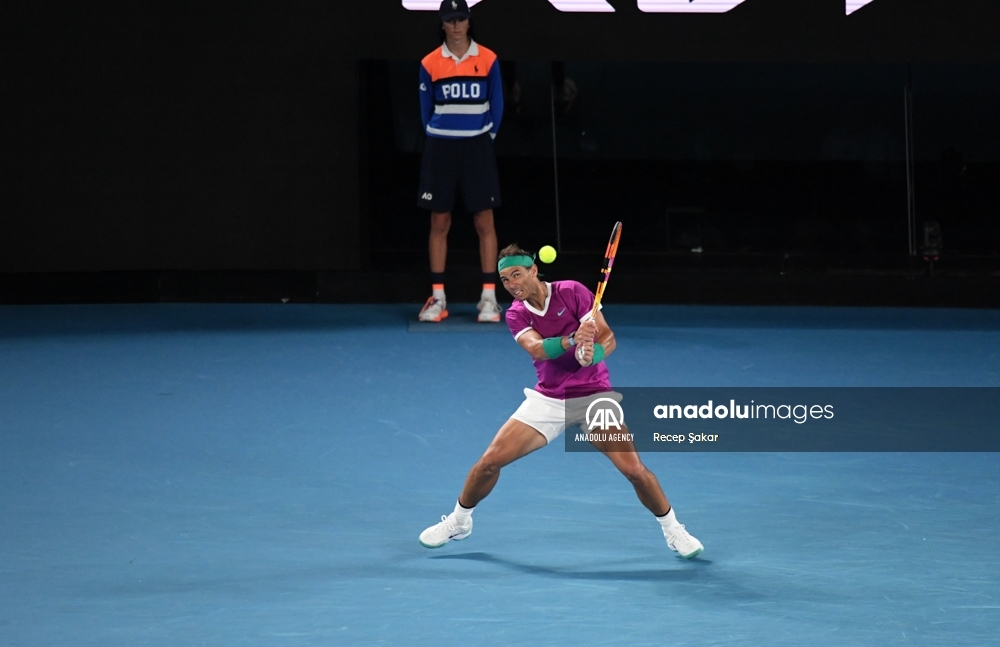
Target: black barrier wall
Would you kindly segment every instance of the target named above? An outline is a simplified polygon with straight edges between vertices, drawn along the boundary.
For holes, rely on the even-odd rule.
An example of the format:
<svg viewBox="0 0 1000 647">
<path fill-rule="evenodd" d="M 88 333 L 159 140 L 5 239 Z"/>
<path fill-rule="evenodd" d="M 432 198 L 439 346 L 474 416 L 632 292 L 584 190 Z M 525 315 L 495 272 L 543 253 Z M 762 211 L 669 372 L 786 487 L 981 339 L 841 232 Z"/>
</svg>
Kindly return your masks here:
<svg viewBox="0 0 1000 647">
<path fill-rule="evenodd" d="M 1000 65 L 919 64 L 574 62 L 547 63 L 508 61 L 504 72 L 508 106 L 496 149 L 503 175 L 505 199 L 501 227 L 512 237 L 536 236 L 535 245 L 560 242 L 560 251 L 586 252 L 601 237 L 611 213 L 630 222 L 630 251 L 652 254 L 704 254 L 902 257 L 923 247 L 922 224 L 933 220 L 945 232 L 948 256 L 1000 255 L 1000 231 L 994 208 L 999 196 L 995 179 L 1000 165 Z M 384 107 L 393 130 L 372 129 L 365 147 L 379 162 L 380 175 L 370 183 L 370 221 L 375 223 L 374 251 L 420 250 L 426 221 L 413 202 L 413 178 L 418 176 L 423 138 L 414 84 L 419 64 L 411 61 L 376 61 L 367 66 L 369 104 Z M 456 242 L 475 250 L 477 242 L 470 227 L 456 228 Z"/>
<path fill-rule="evenodd" d="M 0 187 L 0 272 L 31 272 L 164 269 L 358 269 L 367 261 L 372 230 L 405 229 L 408 215 L 379 210 L 370 188 L 393 172 L 393 191 L 401 191 L 412 168 L 377 166 L 370 138 L 384 137 L 391 109 L 377 103 L 379 72 L 363 61 L 416 61 L 432 47 L 437 26 L 434 13 L 406 11 L 398 0 L 366 3 L 249 3 L 238 8 L 209 5 L 94 7 L 73 3 L 9 3 L 0 10 L 0 58 L 4 82 Z M 848 17 L 841 0 L 749 0 L 724 15 L 675 15 L 642 13 L 635 2 L 612 1 L 614 14 L 561 13 L 544 0 L 486 0 L 474 8 L 479 37 L 505 60 L 523 65 L 567 61 L 567 72 L 582 76 L 609 64 L 626 65 L 636 80 L 620 101 L 644 94 L 642 64 L 881 65 L 992 66 L 1000 60 L 996 42 L 1000 5 L 991 1 L 876 0 Z M 949 146 L 917 141 L 933 162 L 916 170 L 921 200 L 967 210 L 956 184 L 989 181 L 990 168 L 977 167 L 971 180 L 959 172 L 979 153 L 957 150 L 941 161 Z M 949 90 L 950 72 L 925 77 L 940 90 L 914 100 L 915 127 L 957 115 L 950 98 L 962 94 L 973 107 L 990 87 L 973 84 Z M 549 205 L 526 194 L 521 201 L 544 213 Z M 586 185 L 588 168 L 580 166 L 575 181 Z M 989 218 L 978 212 L 969 216 L 977 228 Z M 530 188 L 511 186 L 511 198 Z M 898 190 L 886 199 L 895 206 Z"/>
</svg>

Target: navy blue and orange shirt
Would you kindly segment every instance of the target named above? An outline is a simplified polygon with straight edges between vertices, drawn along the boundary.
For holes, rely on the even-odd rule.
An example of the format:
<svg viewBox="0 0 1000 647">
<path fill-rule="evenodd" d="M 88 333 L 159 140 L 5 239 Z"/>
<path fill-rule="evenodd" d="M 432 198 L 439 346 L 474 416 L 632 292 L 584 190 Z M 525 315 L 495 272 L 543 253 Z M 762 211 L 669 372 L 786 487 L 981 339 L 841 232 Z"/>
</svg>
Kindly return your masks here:
<svg viewBox="0 0 1000 647">
<path fill-rule="evenodd" d="M 422 121 L 427 135 L 432 137 L 457 139 L 473 137 L 489 132 L 494 138 L 499 128 L 503 111 L 503 94 L 499 61 L 495 53 L 473 41 L 466 55 L 459 60 L 444 44 L 426 56 L 422 61 L 420 72 L 420 94 Z"/>
</svg>

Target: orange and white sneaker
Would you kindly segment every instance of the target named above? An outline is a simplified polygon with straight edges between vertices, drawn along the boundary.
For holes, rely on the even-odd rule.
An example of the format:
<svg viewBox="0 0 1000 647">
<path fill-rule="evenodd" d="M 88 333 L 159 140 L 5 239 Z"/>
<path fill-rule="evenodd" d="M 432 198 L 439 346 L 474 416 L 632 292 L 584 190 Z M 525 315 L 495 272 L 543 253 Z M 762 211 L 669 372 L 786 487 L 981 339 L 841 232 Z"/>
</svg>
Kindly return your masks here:
<svg viewBox="0 0 1000 647">
<path fill-rule="evenodd" d="M 478 322 L 499 322 L 502 309 L 494 298 L 487 298 L 482 299 L 478 304 Z"/>
<path fill-rule="evenodd" d="M 426 322 L 439 322 L 448 317 L 448 312 L 446 308 L 446 302 L 442 299 L 432 296 L 425 303 L 418 316 L 419 321 Z"/>
</svg>

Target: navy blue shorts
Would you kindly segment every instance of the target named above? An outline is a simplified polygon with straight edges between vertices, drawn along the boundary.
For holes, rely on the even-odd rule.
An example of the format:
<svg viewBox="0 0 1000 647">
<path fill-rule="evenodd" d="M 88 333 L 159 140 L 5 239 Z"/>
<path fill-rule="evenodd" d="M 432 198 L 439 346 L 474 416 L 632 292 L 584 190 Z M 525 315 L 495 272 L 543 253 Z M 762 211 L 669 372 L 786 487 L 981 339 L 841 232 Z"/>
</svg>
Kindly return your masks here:
<svg viewBox="0 0 1000 647">
<path fill-rule="evenodd" d="M 417 206 L 434 212 L 443 213 L 452 211 L 456 201 L 456 191 L 460 191 L 466 211 L 474 213 L 499 207 L 501 203 L 499 183 L 494 146 L 489 132 L 475 137 L 462 139 L 447 139 L 428 136 L 425 141 Z"/>
</svg>

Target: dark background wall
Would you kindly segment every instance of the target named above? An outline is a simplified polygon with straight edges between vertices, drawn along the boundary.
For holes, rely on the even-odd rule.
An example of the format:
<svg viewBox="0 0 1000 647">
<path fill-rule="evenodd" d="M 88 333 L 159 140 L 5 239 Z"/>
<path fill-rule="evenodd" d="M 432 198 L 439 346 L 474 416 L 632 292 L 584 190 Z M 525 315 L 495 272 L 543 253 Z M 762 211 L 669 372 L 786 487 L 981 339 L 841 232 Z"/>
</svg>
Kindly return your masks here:
<svg viewBox="0 0 1000 647">
<path fill-rule="evenodd" d="M 31 272 L 176 269 L 341 270 L 362 268 L 367 261 L 371 240 L 380 232 L 372 222 L 370 138 L 393 126 L 378 121 L 380 106 L 371 106 L 372 61 L 416 61 L 432 46 L 438 24 L 433 13 L 405 11 L 398 1 L 362 3 L 250 3 L 242 6 L 142 3 L 113 8 L 71 3 L 7 3 L 0 11 L 0 54 L 3 93 L 0 135 L 0 272 Z M 841 0 L 751 0 L 724 15 L 657 15 L 640 13 L 634 3 L 612 0 L 616 14 L 564 14 L 542 0 L 487 0 L 474 9 L 479 37 L 508 61 L 659 64 L 996 64 L 1000 5 L 992 0 L 880 0 L 847 17 Z"/>
<path fill-rule="evenodd" d="M 112 9 L 85 3 L 41 4 L 3 20 L 4 102 L 0 271 L 47 271 L 146 269 L 335 269 L 358 265 L 357 61 L 339 40 L 332 8 L 322 3 L 243 8 L 139 3 Z"/>
</svg>

